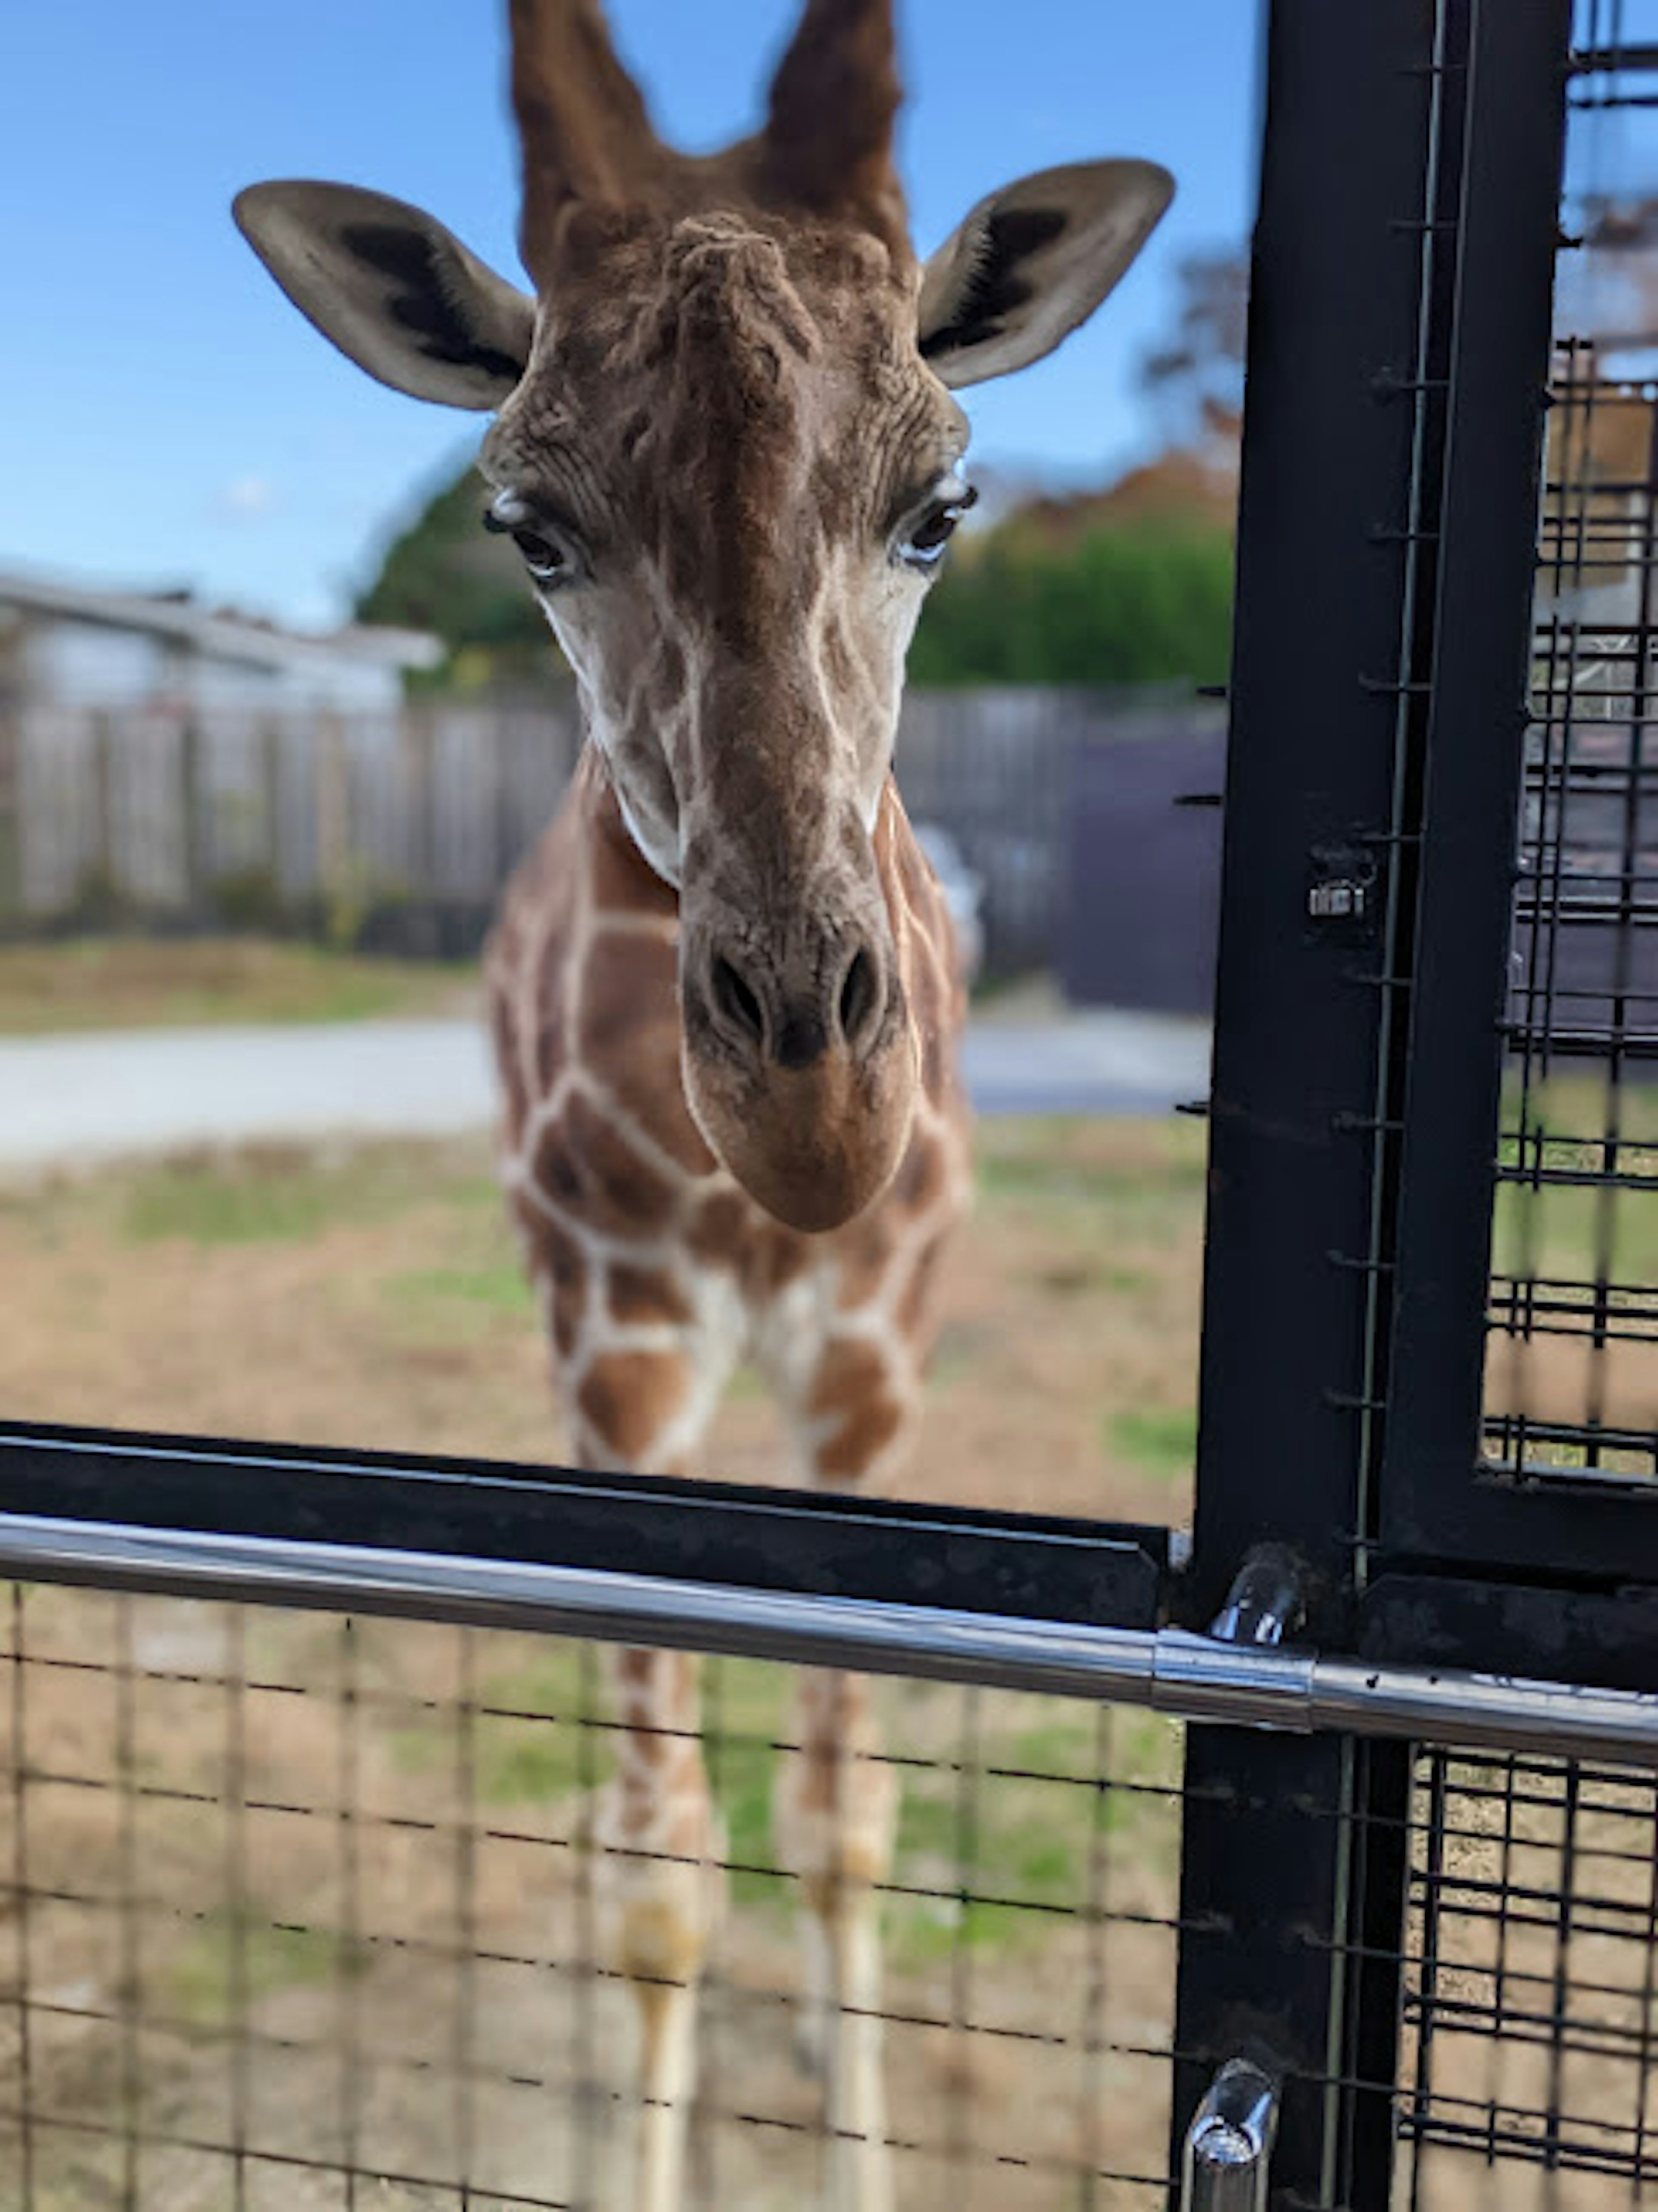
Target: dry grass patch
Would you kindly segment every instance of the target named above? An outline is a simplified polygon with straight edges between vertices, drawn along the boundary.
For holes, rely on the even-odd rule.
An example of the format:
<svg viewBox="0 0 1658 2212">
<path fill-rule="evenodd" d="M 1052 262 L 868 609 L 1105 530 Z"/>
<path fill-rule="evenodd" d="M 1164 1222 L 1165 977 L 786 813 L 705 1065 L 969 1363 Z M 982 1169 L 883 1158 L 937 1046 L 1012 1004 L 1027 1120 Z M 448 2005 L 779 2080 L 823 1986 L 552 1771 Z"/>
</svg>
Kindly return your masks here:
<svg viewBox="0 0 1658 2212">
<path fill-rule="evenodd" d="M 476 963 L 377 960 L 305 943 L 207 937 L 159 939 L 86 938 L 0 948 L 0 1036 L 155 1027 L 349 1021 L 373 1018 L 471 1014 L 478 1004 Z"/>
</svg>

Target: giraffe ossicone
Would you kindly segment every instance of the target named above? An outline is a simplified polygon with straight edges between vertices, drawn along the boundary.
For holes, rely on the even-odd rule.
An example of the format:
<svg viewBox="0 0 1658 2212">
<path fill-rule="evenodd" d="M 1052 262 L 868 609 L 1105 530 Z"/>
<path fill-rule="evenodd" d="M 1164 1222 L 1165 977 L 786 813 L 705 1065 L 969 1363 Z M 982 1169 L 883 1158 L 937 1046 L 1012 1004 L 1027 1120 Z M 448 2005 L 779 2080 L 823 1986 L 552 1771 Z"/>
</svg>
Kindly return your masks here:
<svg viewBox="0 0 1658 2212">
<path fill-rule="evenodd" d="M 298 179 L 251 186 L 235 204 L 243 232 L 304 315 L 370 375 L 420 398 L 494 414 L 480 453 L 492 529 L 511 535 L 577 680 L 588 740 L 564 805 L 507 890 L 487 956 L 508 1197 L 543 1309 L 572 1452 L 588 1466 L 688 1473 L 736 1360 L 752 1354 L 777 1395 L 799 1480 L 869 1490 L 889 1486 L 914 1439 L 944 1248 L 968 1200 L 968 1121 L 957 1060 L 965 1002 L 944 901 L 908 823 L 891 772 L 904 659 L 928 585 L 971 495 L 962 471 L 969 428 L 952 391 L 1040 359 L 1091 313 L 1128 268 L 1173 191 L 1155 164 L 1121 159 L 1053 168 L 987 196 L 925 264 L 914 252 L 891 148 L 899 95 L 890 0 L 811 0 L 774 76 L 764 125 L 721 155 L 689 158 L 664 145 L 611 46 L 598 0 L 510 0 L 513 95 L 523 155 L 522 250 L 533 297 L 494 272 L 428 215 L 378 192 Z M 697 1982 L 716 1917 L 722 1844 L 700 1756 L 695 1667 L 672 1654 L 620 1657 L 618 1771 L 594 1826 L 612 1869 L 607 1943 L 637 1994 L 641 2053 L 634 2171 L 612 2201 L 669 2212 L 683 2202 Z M 884 2212 L 893 2198 L 881 2075 L 878 1899 L 891 1846 L 896 1793 L 860 1678 L 810 1680 L 779 1805 L 779 1845 L 811 1911 L 827 2043 L 829 2198 L 841 2212 Z"/>
</svg>

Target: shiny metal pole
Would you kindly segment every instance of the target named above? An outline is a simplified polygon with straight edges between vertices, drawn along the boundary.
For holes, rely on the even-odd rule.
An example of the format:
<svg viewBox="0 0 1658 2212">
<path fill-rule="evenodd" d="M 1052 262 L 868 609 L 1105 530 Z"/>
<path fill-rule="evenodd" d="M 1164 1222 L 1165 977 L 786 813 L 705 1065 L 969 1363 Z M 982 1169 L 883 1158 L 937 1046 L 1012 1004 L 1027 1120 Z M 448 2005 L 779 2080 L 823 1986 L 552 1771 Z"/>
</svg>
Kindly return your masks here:
<svg viewBox="0 0 1658 2212">
<path fill-rule="evenodd" d="M 1247 2059 L 1234 2059 L 1221 2069 L 1195 2112 L 1186 2137 L 1181 2178 L 1181 2212 L 1266 2212 L 1272 2150 L 1278 2122 L 1278 2085 L 1260 2066 Z"/>
<path fill-rule="evenodd" d="M 0 1516 L 0 1576 L 231 1601 L 315 1607 L 647 1644 L 1142 1705 L 1189 1721 L 1406 1740 L 1463 1749 L 1521 1750 L 1563 1757 L 1595 1756 L 1658 1771 L 1658 1696 L 1339 1659 L 1286 1647 L 1230 1644 L 1181 1631 L 1096 1628 L 938 1608 L 425 1553 L 19 1515 Z"/>
</svg>

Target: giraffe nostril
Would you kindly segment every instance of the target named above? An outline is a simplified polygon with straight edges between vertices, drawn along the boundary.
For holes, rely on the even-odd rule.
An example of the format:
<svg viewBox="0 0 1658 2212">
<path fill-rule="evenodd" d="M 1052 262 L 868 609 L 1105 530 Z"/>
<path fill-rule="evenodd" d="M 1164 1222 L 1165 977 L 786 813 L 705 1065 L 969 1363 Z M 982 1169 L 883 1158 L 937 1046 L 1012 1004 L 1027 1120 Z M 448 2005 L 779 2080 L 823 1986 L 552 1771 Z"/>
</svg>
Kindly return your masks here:
<svg viewBox="0 0 1658 2212">
<path fill-rule="evenodd" d="M 820 1014 L 811 1007 L 786 1010 L 774 1043 L 774 1056 L 780 1066 L 794 1073 L 814 1066 L 823 1056 L 829 1042 Z"/>
<path fill-rule="evenodd" d="M 763 1013 L 756 994 L 730 961 L 720 955 L 714 958 L 711 971 L 711 991 L 716 1008 L 732 1027 L 753 1043 L 763 1044 L 765 1031 Z"/>
<path fill-rule="evenodd" d="M 842 982 L 838 1006 L 839 1022 L 843 1037 L 848 1044 L 854 1044 L 871 1024 L 878 1010 L 880 994 L 876 964 L 867 951 L 861 949 L 854 955 Z"/>
</svg>

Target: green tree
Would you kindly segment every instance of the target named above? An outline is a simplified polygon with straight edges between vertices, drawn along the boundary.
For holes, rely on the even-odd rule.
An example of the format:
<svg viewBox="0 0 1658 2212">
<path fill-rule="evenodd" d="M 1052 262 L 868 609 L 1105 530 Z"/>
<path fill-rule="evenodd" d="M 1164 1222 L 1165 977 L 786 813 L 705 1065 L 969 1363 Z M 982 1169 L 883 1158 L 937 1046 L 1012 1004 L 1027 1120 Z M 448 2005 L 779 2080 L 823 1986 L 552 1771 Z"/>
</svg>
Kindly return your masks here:
<svg viewBox="0 0 1658 2212">
<path fill-rule="evenodd" d="M 1148 521 L 1129 526 L 1096 526 L 1063 543 L 1047 542 L 1023 530 L 1016 514 L 977 546 L 966 548 L 934 590 L 910 657 L 912 680 L 929 684 L 1066 683 L 1116 685 L 1168 681 L 1219 682 L 1226 673 L 1230 643 L 1233 556 L 1230 532 L 1213 524 Z"/>
</svg>

